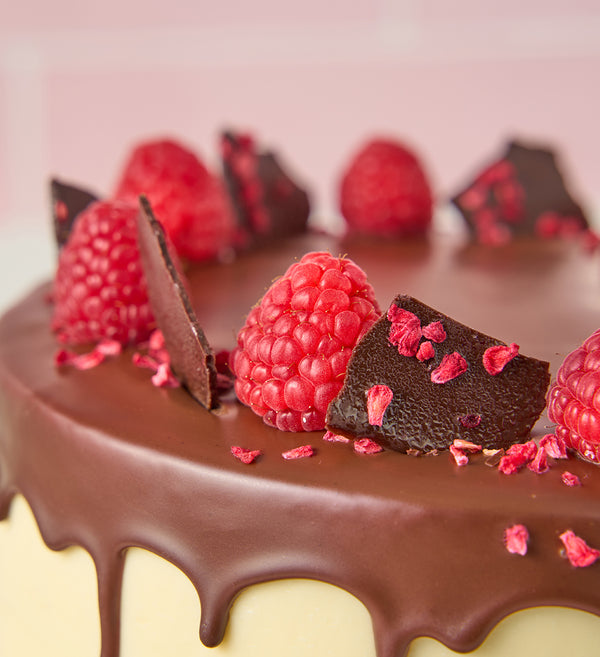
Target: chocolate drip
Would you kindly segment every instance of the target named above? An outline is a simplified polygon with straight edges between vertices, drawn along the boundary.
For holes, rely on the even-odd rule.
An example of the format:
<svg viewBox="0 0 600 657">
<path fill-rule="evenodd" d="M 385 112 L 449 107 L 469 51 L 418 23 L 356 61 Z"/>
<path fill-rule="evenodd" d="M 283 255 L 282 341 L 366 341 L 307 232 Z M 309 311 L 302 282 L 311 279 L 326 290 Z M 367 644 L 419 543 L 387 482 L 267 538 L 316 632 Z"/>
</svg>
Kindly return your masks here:
<svg viewBox="0 0 600 657">
<path fill-rule="evenodd" d="M 469 466 L 459 469 L 448 454 L 420 459 L 388 451 L 372 456 L 356 455 L 350 445 L 323 442 L 321 433 L 286 434 L 265 426 L 250 410 L 226 401 L 220 415 L 205 412 L 183 389 L 161 390 L 152 387 L 146 372 L 135 368 L 128 352 L 89 371 L 56 368 L 52 362 L 56 346 L 48 327 L 50 310 L 45 301 L 47 288 L 42 286 L 0 320 L 0 512 L 14 493 L 21 492 L 30 503 L 46 543 L 53 549 L 79 544 L 92 555 L 98 572 L 103 657 L 118 657 L 120 594 L 124 552 L 130 546 L 142 547 L 168 560 L 188 576 L 202 601 L 201 640 L 211 647 L 223 638 L 232 601 L 243 588 L 258 582 L 290 577 L 312 578 L 340 586 L 360 599 L 371 613 L 379 657 L 400 657 L 415 636 L 430 635 L 455 650 L 468 651 L 478 646 L 501 618 L 521 608 L 546 604 L 570 606 L 600 614 L 600 566 L 575 570 L 560 554 L 559 533 L 569 528 L 600 547 L 600 471 L 597 466 L 573 459 L 567 465 L 585 484 L 575 491 L 562 485 L 560 465 L 542 476 L 526 471 L 508 478 L 486 465 L 484 457 L 473 456 Z M 204 301 L 196 307 L 210 340 L 230 346 L 244 313 L 260 295 L 254 284 L 264 285 L 307 243 L 302 241 L 272 253 L 272 263 L 257 253 L 241 262 L 246 288 L 232 270 L 209 266 L 191 275 L 193 289 Z M 404 257 L 403 247 L 385 248 L 372 255 L 358 247 L 346 249 L 371 276 L 383 305 L 392 299 L 400 280 L 415 281 L 424 264 L 432 266 L 413 292 L 423 298 L 435 297 L 434 287 L 426 288 L 448 265 L 449 250 Z M 536 270 L 539 259 L 556 255 L 555 247 L 511 250 L 514 276 L 503 261 L 504 296 L 509 288 L 518 298 L 524 272 Z M 561 345 L 539 338 L 540 357 L 569 349 L 594 328 L 598 316 L 582 303 L 578 321 L 567 323 Z M 503 529 L 516 522 L 528 526 L 533 547 L 526 558 L 508 554 L 503 544 Z M 450 302 L 460 302 L 469 291 L 469 261 L 463 259 L 448 282 Z M 316 446 L 318 457 L 289 463 L 280 457 L 284 450 L 307 442 Z M 231 456 L 229 448 L 242 442 L 264 454 L 253 466 L 245 466 Z M 506 334 L 508 324 L 495 331 L 504 339 L 520 341 L 530 353 L 540 328 L 527 324 L 522 334 Z M 478 302 L 469 317 L 463 308 L 455 311 L 472 324 L 482 325 L 490 307 Z M 529 319 L 544 318 L 545 294 L 532 298 Z M 569 261 L 584 281 L 591 281 L 587 265 L 577 253 Z M 406 263 L 398 278 L 388 275 L 395 261 Z M 511 318 L 505 303 L 493 321 Z M 579 303 L 565 294 L 566 308 Z M 592 298 L 582 282 L 581 299 Z M 531 292 L 538 280 L 537 273 L 527 289 Z M 220 295 L 204 294 L 213 285 Z M 482 270 L 474 286 L 487 279 Z M 537 431 L 547 432 L 542 420 Z M 574 277 L 566 276 L 569 289 Z"/>
</svg>

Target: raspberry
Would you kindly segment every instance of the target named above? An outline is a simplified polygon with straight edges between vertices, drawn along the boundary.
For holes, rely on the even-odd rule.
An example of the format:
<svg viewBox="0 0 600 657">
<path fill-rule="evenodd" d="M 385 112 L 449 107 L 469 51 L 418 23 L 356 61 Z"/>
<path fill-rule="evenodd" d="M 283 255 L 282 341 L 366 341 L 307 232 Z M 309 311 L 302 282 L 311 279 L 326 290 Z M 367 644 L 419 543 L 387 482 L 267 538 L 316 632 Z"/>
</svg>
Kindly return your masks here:
<svg viewBox="0 0 600 657">
<path fill-rule="evenodd" d="M 422 234 L 427 231 L 431 223 L 433 201 L 430 186 L 422 166 L 416 156 L 402 145 L 387 140 L 379 139 L 368 143 L 355 157 L 342 177 L 340 190 L 341 212 L 351 230 L 361 233 L 368 233 L 386 236 L 405 236 Z"/>
<path fill-rule="evenodd" d="M 380 311 L 372 289 L 363 271 L 350 260 L 336 257 L 324 252 L 314 252 L 306 255 L 298 262 L 291 265 L 285 274 L 273 283 L 259 304 L 253 308 L 238 336 L 237 346 L 232 355 L 232 368 L 236 377 L 235 388 L 240 401 L 249 406 L 270 425 L 286 431 L 310 431 L 324 429 L 326 408 L 342 387 L 348 361 L 355 345 L 379 317 Z"/>
<path fill-rule="evenodd" d="M 104 339 L 115 340 L 123 344 L 138 343 L 147 339 L 154 328 L 154 321 L 147 295 L 147 291 L 137 244 L 137 207 L 120 202 L 94 202 L 80 214 L 67 241 L 60 254 L 53 292 L 54 307 L 52 327 L 61 342 L 73 344 L 94 343 Z"/>
<path fill-rule="evenodd" d="M 555 432 L 557 437 L 564 440 L 567 446 L 575 450 L 585 459 L 600 464 L 600 329 L 598 329 L 577 348 L 567 356 L 558 370 L 556 382 L 552 384 L 548 396 L 548 417 L 558 425 Z"/>
<path fill-rule="evenodd" d="M 195 154 L 177 142 L 166 140 L 159 140 L 141 144 L 133 150 L 125 166 L 115 192 L 115 198 L 137 204 L 138 197 L 143 193 L 147 196 L 157 217 L 164 227 L 179 255 L 193 261 L 210 260 L 226 253 L 233 243 L 235 228 L 234 216 L 223 183 L 204 166 Z"/>
</svg>

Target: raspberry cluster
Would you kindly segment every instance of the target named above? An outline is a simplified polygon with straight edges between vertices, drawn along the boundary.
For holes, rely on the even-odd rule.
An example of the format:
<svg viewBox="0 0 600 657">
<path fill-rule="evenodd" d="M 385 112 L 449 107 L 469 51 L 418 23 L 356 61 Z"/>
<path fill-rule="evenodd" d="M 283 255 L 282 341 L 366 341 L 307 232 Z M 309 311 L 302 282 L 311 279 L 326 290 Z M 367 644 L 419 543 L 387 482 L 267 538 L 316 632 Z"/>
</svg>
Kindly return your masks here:
<svg viewBox="0 0 600 657">
<path fill-rule="evenodd" d="M 557 424 L 555 434 L 566 442 L 567 446 L 575 450 L 584 458 L 600 464 L 600 328 L 584 341 L 582 345 L 568 355 L 557 372 L 556 382 L 551 386 L 548 396 L 548 417 Z"/>
<path fill-rule="evenodd" d="M 131 153 L 116 188 L 115 198 L 137 204 L 139 196 L 143 194 L 148 198 L 156 216 L 163 226 L 179 255 L 193 261 L 200 261 L 213 259 L 228 251 L 233 243 L 236 224 L 233 212 L 222 181 L 207 169 L 193 152 L 181 144 L 170 140 L 158 140 L 139 144 Z"/>
<path fill-rule="evenodd" d="M 259 304 L 253 308 L 238 336 L 237 346 L 232 354 L 231 365 L 236 377 L 235 388 L 240 401 L 249 406 L 270 425 L 286 431 L 310 431 L 324 429 L 327 406 L 342 387 L 348 361 L 355 345 L 379 317 L 380 311 L 372 288 L 362 270 L 350 260 L 336 257 L 324 252 L 312 252 L 293 265 L 269 289 Z"/>
<path fill-rule="evenodd" d="M 389 140 L 377 139 L 366 144 L 353 159 L 342 178 L 340 189 L 341 212 L 350 230 L 360 233 L 394 237 L 422 234 L 428 230 L 432 219 L 433 198 L 429 182 L 422 165 L 414 153 L 401 144 Z"/>
<path fill-rule="evenodd" d="M 105 339 L 117 341 L 122 344 L 134 344 L 146 340 L 154 328 L 154 320 L 148 299 L 147 290 L 137 243 L 137 206 L 121 202 L 94 202 L 79 215 L 68 240 L 61 251 L 53 289 L 54 310 L 52 320 L 52 327 L 61 342 L 69 344 L 95 343 Z"/>
</svg>

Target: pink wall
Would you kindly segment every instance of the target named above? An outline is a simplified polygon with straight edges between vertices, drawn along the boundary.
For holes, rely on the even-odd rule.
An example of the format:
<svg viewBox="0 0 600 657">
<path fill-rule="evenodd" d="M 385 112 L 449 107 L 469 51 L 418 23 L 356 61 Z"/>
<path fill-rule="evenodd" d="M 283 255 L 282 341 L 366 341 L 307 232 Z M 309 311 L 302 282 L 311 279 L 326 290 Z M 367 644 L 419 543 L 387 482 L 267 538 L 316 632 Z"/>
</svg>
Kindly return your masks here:
<svg viewBox="0 0 600 657">
<path fill-rule="evenodd" d="M 600 112 L 600 5 L 594 0 L 422 0 L 336 1 L 306 0 L 301 3 L 261 0 L 214 3 L 152 0 L 129 2 L 80 3 L 73 0 L 28 0 L 0 9 L 0 220 L 36 221 L 45 210 L 47 176 L 54 173 L 103 192 L 109 191 L 129 146 L 140 138 L 167 133 L 184 139 L 210 162 L 215 162 L 217 134 L 225 126 L 251 129 L 266 144 L 275 146 L 312 189 L 318 215 L 331 216 L 335 208 L 335 182 L 349 155 L 364 140 L 375 133 L 395 136 L 408 142 L 421 153 L 441 198 L 457 187 L 482 160 L 495 153 L 506 138 L 514 135 L 552 143 L 561 149 L 579 191 L 590 206 L 600 207 L 600 171 L 598 119 Z"/>
</svg>

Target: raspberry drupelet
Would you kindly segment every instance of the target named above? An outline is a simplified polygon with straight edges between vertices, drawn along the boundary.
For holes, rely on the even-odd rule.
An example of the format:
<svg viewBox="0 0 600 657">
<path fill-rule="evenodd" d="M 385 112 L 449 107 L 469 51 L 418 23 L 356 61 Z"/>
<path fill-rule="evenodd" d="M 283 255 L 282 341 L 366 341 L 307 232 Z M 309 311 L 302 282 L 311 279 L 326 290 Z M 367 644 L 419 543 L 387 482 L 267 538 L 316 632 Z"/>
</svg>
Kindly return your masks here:
<svg viewBox="0 0 600 657">
<path fill-rule="evenodd" d="M 232 355 L 232 368 L 236 377 L 235 390 L 241 402 L 251 407 L 267 424 L 285 431 L 314 431 L 324 429 L 327 406 L 341 389 L 349 359 L 355 345 L 380 316 L 379 307 L 365 273 L 352 260 L 336 257 L 324 252 L 313 252 L 291 265 L 284 275 L 275 281 L 258 305 L 253 308 L 238 336 L 237 346 Z"/>
<path fill-rule="evenodd" d="M 147 294 L 147 290 L 137 243 L 137 206 L 119 202 L 94 202 L 78 216 L 68 240 L 61 251 L 53 289 L 54 304 L 52 326 L 60 342 L 67 344 L 96 343 L 104 339 L 115 340 L 123 344 L 136 344 L 147 339 L 155 326 Z"/>
</svg>

